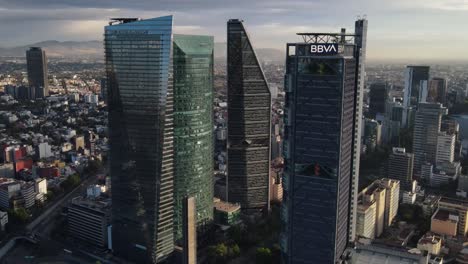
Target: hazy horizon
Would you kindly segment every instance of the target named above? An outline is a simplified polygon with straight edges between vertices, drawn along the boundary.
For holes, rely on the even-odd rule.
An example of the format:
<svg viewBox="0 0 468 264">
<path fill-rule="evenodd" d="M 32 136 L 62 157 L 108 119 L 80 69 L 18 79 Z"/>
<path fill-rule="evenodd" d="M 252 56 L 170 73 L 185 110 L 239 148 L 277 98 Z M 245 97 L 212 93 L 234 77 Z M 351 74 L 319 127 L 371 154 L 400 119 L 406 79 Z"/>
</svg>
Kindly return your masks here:
<svg viewBox="0 0 468 264">
<path fill-rule="evenodd" d="M 294 34 L 298 32 L 339 32 L 341 27 L 345 27 L 349 33 L 354 30 L 354 22 L 358 14 L 365 15 L 369 21 L 368 40 L 368 59 L 373 60 L 448 60 L 463 61 L 468 60 L 468 53 L 464 50 L 468 43 L 468 35 L 458 33 L 466 31 L 465 27 L 468 14 L 468 0 L 397 0 L 391 1 L 357 0 L 352 2 L 341 0 L 290 1 L 266 0 L 251 1 L 243 0 L 230 2 L 211 0 L 193 2 L 185 0 L 159 1 L 143 0 L 135 2 L 116 0 L 89 1 L 51 0 L 0 0 L 0 34 L 5 37 L 0 39 L 0 46 L 5 47 L 26 45 L 44 40 L 77 41 L 102 40 L 103 30 L 110 17 L 135 17 L 148 18 L 174 14 L 174 32 L 184 34 L 205 34 L 215 36 L 215 42 L 226 42 L 226 21 L 231 18 L 243 19 L 256 48 L 273 48 L 283 50 L 286 42 L 298 42 L 302 39 Z"/>
</svg>

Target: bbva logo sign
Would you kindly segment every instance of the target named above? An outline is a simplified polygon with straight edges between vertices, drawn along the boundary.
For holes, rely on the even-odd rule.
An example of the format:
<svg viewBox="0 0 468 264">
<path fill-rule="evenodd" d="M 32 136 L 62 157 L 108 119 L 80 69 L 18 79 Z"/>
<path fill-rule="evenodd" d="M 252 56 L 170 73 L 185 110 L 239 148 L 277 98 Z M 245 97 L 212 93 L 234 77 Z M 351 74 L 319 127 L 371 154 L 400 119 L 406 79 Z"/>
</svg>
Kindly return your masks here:
<svg viewBox="0 0 468 264">
<path fill-rule="evenodd" d="M 312 44 L 310 47 L 310 52 L 313 54 L 326 55 L 330 55 L 337 54 L 338 52 L 338 44 L 330 43 L 326 43 L 328 44 Z"/>
</svg>

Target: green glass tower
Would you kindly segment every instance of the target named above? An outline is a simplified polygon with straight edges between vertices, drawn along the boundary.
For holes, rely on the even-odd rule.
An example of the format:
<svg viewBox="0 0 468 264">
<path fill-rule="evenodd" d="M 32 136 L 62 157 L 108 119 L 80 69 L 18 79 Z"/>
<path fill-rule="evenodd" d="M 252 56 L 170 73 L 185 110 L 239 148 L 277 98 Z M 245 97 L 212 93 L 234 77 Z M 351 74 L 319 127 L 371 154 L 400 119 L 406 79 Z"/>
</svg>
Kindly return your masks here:
<svg viewBox="0 0 468 264">
<path fill-rule="evenodd" d="M 213 36 L 174 35 L 173 41 L 174 121 L 174 230 L 176 241 L 182 237 L 183 213 L 183 201 L 185 197 L 191 196 L 195 197 L 197 226 L 202 229 L 213 219 L 213 53 L 214 41 Z"/>
</svg>

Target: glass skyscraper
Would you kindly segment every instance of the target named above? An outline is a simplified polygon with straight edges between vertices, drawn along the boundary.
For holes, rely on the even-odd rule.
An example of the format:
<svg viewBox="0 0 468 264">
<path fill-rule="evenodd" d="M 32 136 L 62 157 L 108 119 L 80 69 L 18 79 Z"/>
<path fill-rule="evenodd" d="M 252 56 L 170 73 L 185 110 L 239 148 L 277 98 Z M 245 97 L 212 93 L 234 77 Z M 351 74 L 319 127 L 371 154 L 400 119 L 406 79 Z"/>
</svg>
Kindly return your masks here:
<svg viewBox="0 0 468 264">
<path fill-rule="evenodd" d="M 358 183 L 354 176 L 353 162 L 357 159 L 354 155 L 356 138 L 360 138 L 356 129 L 359 103 L 359 59 L 361 51 L 358 38 L 353 34 L 348 36 L 343 30 L 342 33 L 309 33 L 301 34 L 305 42 L 287 44 L 285 87 L 286 94 L 284 123 L 285 129 L 283 152 L 285 163 L 283 178 L 284 193 L 281 216 L 283 228 L 280 240 L 283 262 L 288 264 L 311 263 L 332 264 L 340 259 L 352 235 L 350 231 L 352 212 L 354 185 Z"/>
<path fill-rule="evenodd" d="M 240 203 L 243 209 L 255 209 L 269 208 L 269 180 L 270 158 L 270 142 L 271 96 L 269 88 L 261 67 L 245 29 L 241 20 L 232 19 L 227 22 L 227 58 L 228 112 L 228 144 L 227 148 L 228 154 L 227 200 L 232 203 Z"/>
<path fill-rule="evenodd" d="M 129 19 L 114 19 L 105 29 L 105 52 L 108 95 L 110 151 L 110 173 L 112 182 L 112 248 L 116 255 L 136 263 L 157 263 L 166 260 L 173 251 L 174 244 L 173 221 L 173 109 L 172 52 L 172 15 L 147 20 Z"/>
<path fill-rule="evenodd" d="M 33 89 L 35 94 L 34 98 L 41 98 L 49 95 L 48 80 L 48 76 L 47 57 L 45 51 L 38 47 L 32 47 L 26 51 L 27 68 L 28 78 L 28 83 L 31 89 Z"/>
<path fill-rule="evenodd" d="M 183 201 L 185 197 L 195 197 L 197 225 L 202 229 L 213 220 L 213 112 L 213 58 L 214 38 L 210 36 L 174 35 L 173 47 L 174 81 L 174 199 L 175 210 L 174 221 L 175 240 L 182 238 L 183 212 Z"/>
</svg>

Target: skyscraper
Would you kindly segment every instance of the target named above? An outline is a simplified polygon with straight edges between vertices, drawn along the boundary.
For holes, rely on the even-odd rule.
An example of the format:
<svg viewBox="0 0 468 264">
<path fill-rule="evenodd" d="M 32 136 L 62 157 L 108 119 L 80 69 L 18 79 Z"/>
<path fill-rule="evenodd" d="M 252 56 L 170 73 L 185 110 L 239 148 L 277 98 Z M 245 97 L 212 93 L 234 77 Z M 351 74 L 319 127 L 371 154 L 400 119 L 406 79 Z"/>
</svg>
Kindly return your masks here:
<svg viewBox="0 0 468 264">
<path fill-rule="evenodd" d="M 443 78 L 432 78 L 429 83 L 430 98 L 433 99 L 429 102 L 433 102 L 435 103 L 437 102 L 445 106 L 447 106 L 447 83 L 445 79 Z"/>
<path fill-rule="evenodd" d="M 409 112 L 412 106 L 418 106 L 420 95 L 422 91 L 422 81 L 429 81 L 429 74 L 430 66 L 407 66 L 405 73 L 405 83 L 404 92 L 403 105 L 405 109 L 403 120 L 403 126 L 405 127 L 409 126 L 409 127 L 413 126 L 409 117 L 410 113 Z"/>
<path fill-rule="evenodd" d="M 351 184 L 351 197 L 349 221 L 349 241 L 355 241 L 356 231 L 357 203 L 359 179 L 361 146 L 362 136 L 361 137 L 363 118 L 363 102 L 365 83 L 365 74 L 367 42 L 367 33 L 368 21 L 365 19 L 359 19 L 355 21 L 355 36 L 354 43 L 356 46 L 356 53 L 355 57 L 357 65 L 357 69 L 355 73 L 356 84 L 355 99 L 355 110 L 353 137 L 353 154 Z M 344 34 L 344 29 L 341 30 Z"/>
<path fill-rule="evenodd" d="M 114 19 L 105 29 L 106 72 L 107 78 L 109 118 L 110 158 L 110 173 L 112 181 L 112 246 L 115 254 L 136 263 L 158 263 L 167 259 L 172 254 L 174 245 L 173 220 L 173 111 L 172 50 L 172 15 L 144 20 L 128 18 Z"/>
<path fill-rule="evenodd" d="M 413 182 L 413 176 L 414 154 L 406 152 L 406 148 L 393 148 L 392 152 L 389 156 L 388 160 L 387 173 L 388 178 L 391 179 L 398 180 L 400 183 L 401 189 L 407 191 L 411 190 L 412 180 Z"/>
<path fill-rule="evenodd" d="M 196 202 L 196 216 L 197 225 L 202 228 L 212 221 L 213 217 L 213 106 L 213 56 L 214 38 L 209 36 L 174 35 L 173 50 L 174 80 L 174 211 L 174 228 L 176 241 L 182 237 L 182 229 L 183 201 L 185 197 L 194 197 Z"/>
<path fill-rule="evenodd" d="M 304 43 L 287 43 L 287 52 L 285 84 L 285 136 L 283 152 L 285 161 L 283 179 L 284 193 L 282 211 L 283 228 L 280 240 L 283 262 L 288 264 L 305 263 L 315 263 L 332 264 L 339 260 L 345 249 L 351 236 L 350 223 L 352 215 L 351 210 L 357 207 L 357 191 L 354 195 L 354 185 L 358 180 L 352 178 L 359 172 L 354 170 L 354 161 L 360 158 L 352 155 L 361 136 L 355 134 L 360 121 L 357 115 L 363 113 L 357 109 L 360 105 L 360 70 L 363 65 L 359 62 L 361 51 L 360 41 L 365 41 L 365 37 L 347 34 L 343 30 L 342 33 L 302 33 Z M 363 32 L 358 26 L 357 32 Z"/>
<path fill-rule="evenodd" d="M 243 209 L 259 209 L 268 207 L 269 201 L 270 140 L 271 96 L 263 71 L 241 20 L 232 19 L 227 22 L 227 51 L 228 117 L 228 174 L 227 183 L 228 195 L 227 200 L 232 203 L 240 203 Z"/>
<path fill-rule="evenodd" d="M 370 91 L 369 98 L 370 96 L 369 109 L 369 114 L 371 118 L 375 118 L 377 113 L 384 114 L 388 95 L 387 89 L 387 85 L 384 83 L 374 83 L 370 85 Z"/>
<path fill-rule="evenodd" d="M 424 162 L 435 164 L 436 160 L 437 146 L 437 139 L 440 131 L 442 114 L 443 115 L 447 114 L 447 108 L 444 108 L 440 103 L 420 103 L 416 113 L 413 136 L 414 169 L 414 176 L 420 176 L 421 166 Z"/>
<path fill-rule="evenodd" d="M 28 76 L 28 82 L 30 87 L 34 87 L 35 91 L 35 98 L 41 98 L 49 95 L 48 80 L 47 71 L 48 73 L 46 52 L 39 47 L 32 47 L 26 51 L 27 68 Z"/>
</svg>

